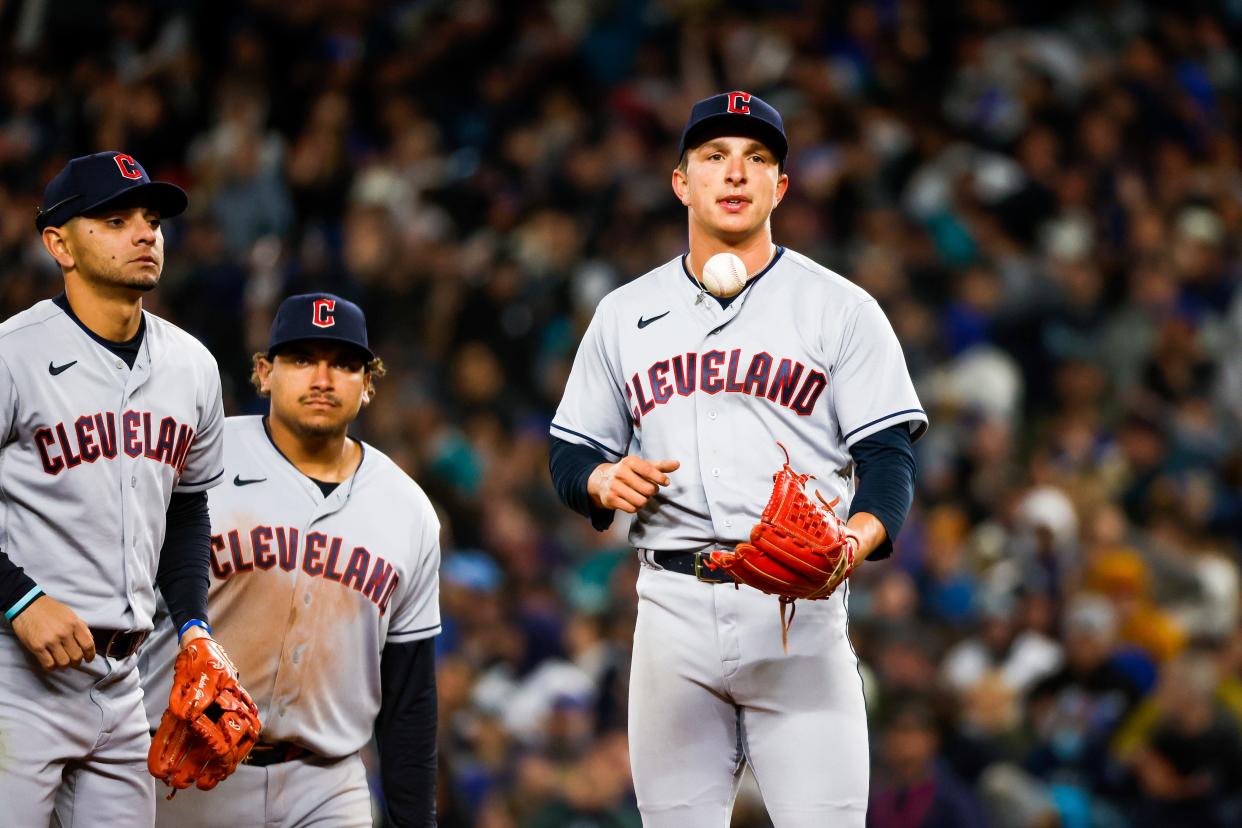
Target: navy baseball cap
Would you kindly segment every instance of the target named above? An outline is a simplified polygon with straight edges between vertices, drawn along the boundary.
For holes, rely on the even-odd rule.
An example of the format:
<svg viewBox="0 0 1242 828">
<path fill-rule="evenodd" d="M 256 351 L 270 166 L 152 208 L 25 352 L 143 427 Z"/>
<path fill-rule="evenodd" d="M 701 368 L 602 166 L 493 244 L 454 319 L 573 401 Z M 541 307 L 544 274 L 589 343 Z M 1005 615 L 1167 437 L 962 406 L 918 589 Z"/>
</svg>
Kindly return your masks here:
<svg viewBox="0 0 1242 828">
<path fill-rule="evenodd" d="M 365 352 L 367 359 L 373 359 L 374 355 L 369 346 L 365 318 L 362 309 L 352 302 L 328 293 L 313 293 L 292 296 L 284 300 L 279 307 L 271 327 L 268 349 L 269 356 L 288 344 L 308 340 L 331 340 L 350 344 Z"/>
<path fill-rule="evenodd" d="M 124 197 L 132 197 L 136 202 L 155 208 L 164 219 L 185 212 L 188 202 L 187 194 L 179 187 L 168 182 L 152 181 L 144 169 L 132 156 L 114 150 L 72 159 L 46 186 L 41 207 L 36 215 L 35 224 L 40 232 L 48 226 L 60 226 L 75 217 L 95 210 Z"/>
<path fill-rule="evenodd" d="M 788 143 L 781 115 L 771 106 L 756 96 L 739 90 L 713 96 L 699 101 L 693 106 L 681 138 L 679 156 L 712 138 L 728 135 L 751 137 L 764 143 L 775 155 L 779 163 L 783 163 L 788 153 Z"/>
</svg>

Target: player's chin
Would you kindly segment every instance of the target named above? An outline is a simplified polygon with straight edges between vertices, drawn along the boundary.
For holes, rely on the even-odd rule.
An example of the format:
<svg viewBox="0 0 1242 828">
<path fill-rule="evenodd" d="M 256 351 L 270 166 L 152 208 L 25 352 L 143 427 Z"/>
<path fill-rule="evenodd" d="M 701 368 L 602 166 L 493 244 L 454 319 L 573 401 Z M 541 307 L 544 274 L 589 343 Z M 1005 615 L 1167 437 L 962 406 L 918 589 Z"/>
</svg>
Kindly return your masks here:
<svg viewBox="0 0 1242 828">
<path fill-rule="evenodd" d="M 350 420 L 341 407 L 329 409 L 309 409 L 302 412 L 297 421 L 299 430 L 307 437 L 321 437 L 330 436 L 340 433 L 346 429 Z"/>
<path fill-rule="evenodd" d="M 731 216 L 727 219 L 716 223 L 716 234 L 721 238 L 730 242 L 741 242 L 753 235 L 762 225 L 754 222 L 750 217 Z"/>
<path fill-rule="evenodd" d="M 718 229 L 723 232 L 740 234 L 752 231 L 763 222 L 755 220 L 760 212 L 754 204 L 746 203 L 745 209 L 737 211 L 720 210 L 715 216 Z"/>
<path fill-rule="evenodd" d="M 147 292 L 158 286 L 162 270 L 157 266 L 148 265 L 119 274 L 113 281 L 117 286 L 143 292 Z"/>
</svg>

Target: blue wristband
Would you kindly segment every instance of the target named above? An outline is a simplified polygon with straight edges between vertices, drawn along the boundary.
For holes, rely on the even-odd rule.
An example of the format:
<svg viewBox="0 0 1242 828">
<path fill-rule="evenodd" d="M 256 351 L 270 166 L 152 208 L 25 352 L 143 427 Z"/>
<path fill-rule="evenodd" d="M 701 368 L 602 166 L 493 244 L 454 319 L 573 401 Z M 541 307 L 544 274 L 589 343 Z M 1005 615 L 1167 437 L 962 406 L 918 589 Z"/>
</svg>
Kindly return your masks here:
<svg viewBox="0 0 1242 828">
<path fill-rule="evenodd" d="M 183 624 L 178 633 L 178 641 L 182 637 L 189 628 L 195 626 L 202 628 L 209 636 L 212 635 L 212 629 L 209 624 L 200 619 L 194 618 Z"/>
</svg>

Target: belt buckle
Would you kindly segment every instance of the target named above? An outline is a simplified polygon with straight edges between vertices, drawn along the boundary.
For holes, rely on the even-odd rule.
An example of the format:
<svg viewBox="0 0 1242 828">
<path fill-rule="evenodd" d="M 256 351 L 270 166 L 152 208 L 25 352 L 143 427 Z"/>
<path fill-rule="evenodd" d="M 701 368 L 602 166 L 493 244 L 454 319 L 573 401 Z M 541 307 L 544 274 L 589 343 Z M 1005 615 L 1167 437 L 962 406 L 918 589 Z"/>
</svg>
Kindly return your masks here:
<svg viewBox="0 0 1242 828">
<path fill-rule="evenodd" d="M 133 655 L 145 640 L 147 636 L 147 632 L 136 632 L 117 629 L 113 631 L 107 642 L 103 655 L 108 658 L 119 660 L 127 658 Z M 118 647 L 119 641 L 128 638 L 128 647 Z"/>
<path fill-rule="evenodd" d="M 260 741 L 253 745 L 250 751 L 248 751 L 246 756 L 242 761 L 243 764 L 250 764 L 253 759 L 265 754 L 271 754 L 275 751 L 277 746 L 274 744 Z"/>
<path fill-rule="evenodd" d="M 697 580 L 707 583 L 715 584 L 726 583 L 725 579 L 711 574 L 712 570 L 710 566 L 705 562 L 705 555 L 709 560 L 711 552 L 694 552 L 694 574 Z"/>
<path fill-rule="evenodd" d="M 133 639 L 130 648 L 126 655 L 128 657 L 136 653 L 137 651 L 145 641 L 149 635 L 149 631 L 133 632 Z"/>
</svg>

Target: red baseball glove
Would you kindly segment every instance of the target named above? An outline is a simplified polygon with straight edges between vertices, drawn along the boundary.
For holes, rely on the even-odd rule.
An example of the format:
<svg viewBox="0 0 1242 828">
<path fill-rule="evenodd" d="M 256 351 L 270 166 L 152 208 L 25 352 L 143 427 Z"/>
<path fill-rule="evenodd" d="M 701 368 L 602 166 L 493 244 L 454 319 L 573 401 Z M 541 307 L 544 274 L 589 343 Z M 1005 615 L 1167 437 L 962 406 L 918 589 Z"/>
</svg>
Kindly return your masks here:
<svg viewBox="0 0 1242 828">
<path fill-rule="evenodd" d="M 150 773 L 174 789 L 169 798 L 178 790 L 194 785 L 208 791 L 232 773 L 258 740 L 261 727 L 257 708 L 247 691 L 239 684 L 237 671 L 218 643 L 211 638 L 203 637 L 191 641 L 179 653 L 174 666 L 174 678 L 168 705 L 147 756 Z"/>
<path fill-rule="evenodd" d="M 833 510 L 838 500 L 828 502 L 816 491 L 817 503 L 807 496 L 804 486 L 814 476 L 795 472 L 790 466 L 788 452 L 782 444 L 778 443 L 785 455 L 785 465 L 773 475 L 774 489 L 758 523 L 751 529 L 750 542 L 739 544 L 733 551 L 719 550 L 712 552 L 709 566 L 722 568 L 738 582 L 780 597 L 783 644 L 787 645 L 787 632 L 793 620 L 793 603 L 799 599 L 826 599 L 848 577 L 854 565 L 857 540 Z M 791 609 L 787 623 L 785 616 L 787 606 Z"/>
</svg>

